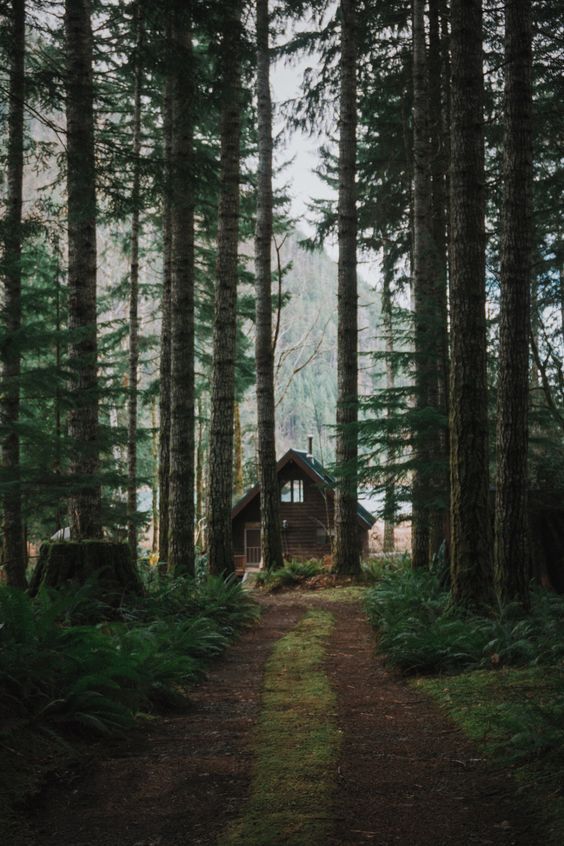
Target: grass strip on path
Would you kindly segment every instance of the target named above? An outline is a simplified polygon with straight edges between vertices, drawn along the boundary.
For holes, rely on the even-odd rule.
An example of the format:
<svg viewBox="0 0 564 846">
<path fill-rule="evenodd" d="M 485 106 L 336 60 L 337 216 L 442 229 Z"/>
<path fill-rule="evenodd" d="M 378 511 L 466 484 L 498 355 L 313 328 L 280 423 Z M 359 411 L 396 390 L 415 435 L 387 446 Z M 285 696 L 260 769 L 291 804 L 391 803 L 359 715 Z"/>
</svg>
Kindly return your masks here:
<svg viewBox="0 0 564 846">
<path fill-rule="evenodd" d="M 278 641 L 266 666 L 261 714 L 256 731 L 253 776 L 250 796 L 241 817 L 219 840 L 220 846 L 320 846 L 326 843 L 332 826 L 331 809 L 340 739 L 335 716 L 336 700 L 323 667 L 327 639 L 334 625 L 333 615 L 323 610 L 314 610 L 307 613 L 293 630 Z"/>
</svg>

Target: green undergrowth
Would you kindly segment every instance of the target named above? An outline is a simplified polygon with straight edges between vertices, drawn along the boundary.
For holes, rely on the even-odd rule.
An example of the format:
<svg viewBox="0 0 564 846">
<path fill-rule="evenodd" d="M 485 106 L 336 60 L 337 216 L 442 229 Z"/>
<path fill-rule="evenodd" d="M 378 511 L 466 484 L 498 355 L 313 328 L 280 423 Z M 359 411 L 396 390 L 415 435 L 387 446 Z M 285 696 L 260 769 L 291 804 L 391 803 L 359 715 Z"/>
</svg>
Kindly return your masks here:
<svg viewBox="0 0 564 846">
<path fill-rule="evenodd" d="M 334 590 L 342 590 L 349 587 L 355 591 L 355 599 L 362 597 L 362 590 L 382 578 L 386 573 L 393 572 L 400 568 L 404 568 L 408 559 L 404 556 L 382 554 L 362 562 L 360 575 L 348 578 L 355 584 L 349 585 L 345 584 L 347 577 L 340 579 L 344 583 L 336 585 L 334 589 L 326 585 L 323 580 L 319 584 L 319 577 L 326 576 L 328 580 L 337 578 L 333 570 L 328 569 L 325 563 L 318 559 L 314 559 L 303 561 L 287 561 L 282 568 L 270 571 L 265 570 L 257 573 L 254 577 L 254 585 L 268 592 L 274 592 L 286 589 L 294 589 L 302 586 L 307 588 L 311 580 L 315 581 L 315 586 L 325 591 Z"/>
<path fill-rule="evenodd" d="M 287 561 L 282 568 L 274 570 L 264 570 L 256 574 L 256 579 L 255 584 L 266 589 L 271 592 L 285 588 L 297 586 L 308 579 L 322 574 L 327 571 L 322 562 L 315 559 L 305 561 Z"/>
<path fill-rule="evenodd" d="M 14 802 L 34 789 L 40 774 L 59 764 L 59 758 L 78 754 L 86 739 L 121 734 L 136 725 L 141 717 L 168 708 L 185 707 L 187 688 L 202 676 L 209 661 L 221 653 L 239 629 L 257 619 L 259 608 L 237 582 L 211 578 L 199 583 L 187 578 L 163 580 L 142 596 L 117 609 L 100 603 L 92 586 L 66 591 L 41 590 L 34 600 L 23 592 L 0 586 L 0 820 L 6 821 Z M 27 774 L 29 739 L 35 737 L 42 752 Z"/>
<path fill-rule="evenodd" d="M 335 718 L 335 697 L 323 667 L 327 639 L 334 625 L 333 615 L 323 610 L 309 611 L 291 632 L 278 641 L 266 666 L 261 713 L 254 743 L 255 760 L 250 796 L 240 818 L 218 841 L 223 846 L 320 846 L 327 843 L 331 827 L 331 806 L 335 772 L 340 740 Z"/>
<path fill-rule="evenodd" d="M 449 594 L 435 574 L 402 569 L 383 574 L 381 581 L 366 593 L 366 609 L 378 633 L 379 648 L 388 663 L 405 673 L 422 675 L 414 684 L 438 700 L 453 718 L 490 758 L 514 771 L 522 788 L 544 814 L 554 845 L 564 843 L 564 627 L 564 598 L 539 588 L 532 590 L 529 612 L 514 603 L 491 609 L 488 615 L 479 616 L 451 606 Z"/>
<path fill-rule="evenodd" d="M 428 673 L 457 672 L 465 669 L 542 664 L 553 666 L 564 661 L 564 598 L 539 588 L 532 591 L 530 612 L 525 612 L 519 605 L 511 604 L 492 609 L 488 617 L 471 614 L 450 605 L 450 596 L 433 573 L 401 569 L 386 574 L 366 595 L 366 606 L 369 617 L 379 634 L 379 644 L 389 663 L 407 673 Z"/>
<path fill-rule="evenodd" d="M 521 792 L 539 810 L 546 827 L 546 843 L 561 846 L 564 840 L 564 680 L 563 668 L 536 667 L 503 669 L 495 672 L 482 670 L 467 672 L 453 676 L 417 679 L 416 686 L 437 700 L 441 706 L 484 751 L 494 761 L 512 769 Z"/>
</svg>

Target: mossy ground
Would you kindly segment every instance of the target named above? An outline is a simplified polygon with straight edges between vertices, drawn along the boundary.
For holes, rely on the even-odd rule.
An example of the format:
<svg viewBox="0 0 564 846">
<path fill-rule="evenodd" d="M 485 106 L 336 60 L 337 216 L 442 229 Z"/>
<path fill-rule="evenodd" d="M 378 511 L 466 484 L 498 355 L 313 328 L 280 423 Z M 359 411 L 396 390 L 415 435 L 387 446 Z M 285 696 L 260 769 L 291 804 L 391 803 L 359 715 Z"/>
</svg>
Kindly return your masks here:
<svg viewBox="0 0 564 846">
<path fill-rule="evenodd" d="M 541 812 L 547 827 L 547 842 L 559 846 L 564 842 L 564 713 L 562 670 L 558 668 L 530 667 L 521 669 L 480 670 L 452 676 L 418 679 L 412 684 L 434 697 L 467 735 L 477 742 L 493 761 L 512 768 L 520 788 Z"/>
<path fill-rule="evenodd" d="M 240 818 L 219 841 L 222 846 L 297 846 L 319 846 L 326 843 L 331 826 L 331 805 L 340 739 L 335 717 L 336 700 L 323 667 L 326 641 L 333 627 L 333 616 L 325 610 L 313 610 L 305 615 L 298 625 L 277 643 L 266 666 L 261 713 L 254 743 L 255 759 L 250 797 Z"/>
</svg>

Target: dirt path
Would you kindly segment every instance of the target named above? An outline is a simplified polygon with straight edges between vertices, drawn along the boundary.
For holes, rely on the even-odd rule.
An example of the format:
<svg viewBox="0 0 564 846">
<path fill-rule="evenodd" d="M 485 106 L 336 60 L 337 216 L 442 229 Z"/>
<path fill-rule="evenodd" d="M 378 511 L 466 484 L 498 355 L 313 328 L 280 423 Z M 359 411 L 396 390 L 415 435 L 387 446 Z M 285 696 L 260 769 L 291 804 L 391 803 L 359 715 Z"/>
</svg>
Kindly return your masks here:
<svg viewBox="0 0 564 846">
<path fill-rule="evenodd" d="M 544 841 L 532 828 L 521 798 L 516 797 L 512 783 L 503 772 L 494 773 L 469 741 L 445 719 L 434 704 L 385 670 L 381 661 L 374 660 L 374 635 L 361 608 L 356 606 L 334 606 L 337 623 L 328 652 L 327 669 L 338 699 L 339 723 L 343 738 L 334 811 L 336 823 L 333 844 L 340 846 L 370 842 L 379 846 L 470 846 L 477 844 L 518 844 L 524 846 L 540 846 Z"/>
<path fill-rule="evenodd" d="M 79 777 L 51 785 L 34 804 L 32 820 L 37 833 L 32 846 L 212 846 L 227 825 L 241 814 L 251 785 L 253 731 L 259 714 L 264 666 L 274 644 L 300 621 L 308 605 L 321 605 L 335 615 L 336 623 L 327 651 L 326 670 L 337 696 L 337 719 L 343 738 L 333 809 L 334 827 L 333 846 L 370 842 L 382 846 L 472 846 L 476 844 L 511 844 L 538 846 L 544 841 L 534 833 L 506 775 L 493 772 L 460 733 L 445 720 L 432 703 L 386 672 L 374 655 L 374 637 L 358 604 L 327 603 L 318 594 L 307 597 L 292 595 L 266 600 L 262 623 L 243 637 L 214 668 L 206 681 L 193 692 L 190 713 L 160 719 L 145 737 L 136 736 L 95 757 L 90 768 Z"/>
</svg>

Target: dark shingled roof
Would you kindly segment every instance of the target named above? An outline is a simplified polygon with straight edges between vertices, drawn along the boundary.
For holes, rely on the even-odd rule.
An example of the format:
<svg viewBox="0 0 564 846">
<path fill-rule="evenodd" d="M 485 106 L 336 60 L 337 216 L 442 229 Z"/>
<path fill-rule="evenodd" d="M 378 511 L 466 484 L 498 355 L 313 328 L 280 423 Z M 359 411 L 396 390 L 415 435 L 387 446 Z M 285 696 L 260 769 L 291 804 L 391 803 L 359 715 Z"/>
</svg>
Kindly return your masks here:
<svg viewBox="0 0 564 846">
<path fill-rule="evenodd" d="M 331 476 L 319 461 L 305 451 L 289 449 L 277 464 L 277 473 L 292 460 L 299 466 L 315 481 L 327 488 L 334 490 L 336 483 L 335 478 Z M 252 488 L 232 507 L 232 519 L 261 491 L 258 484 Z M 361 504 L 357 502 L 357 516 L 369 529 L 374 525 L 375 519 Z"/>
</svg>

